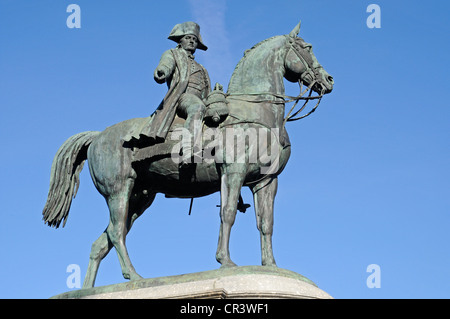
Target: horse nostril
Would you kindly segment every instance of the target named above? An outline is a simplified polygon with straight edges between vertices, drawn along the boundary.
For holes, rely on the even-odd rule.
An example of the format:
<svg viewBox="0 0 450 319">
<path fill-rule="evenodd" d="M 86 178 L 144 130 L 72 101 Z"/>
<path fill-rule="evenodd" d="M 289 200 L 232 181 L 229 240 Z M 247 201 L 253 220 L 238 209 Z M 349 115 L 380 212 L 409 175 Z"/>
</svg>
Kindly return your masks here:
<svg viewBox="0 0 450 319">
<path fill-rule="evenodd" d="M 334 83 L 333 77 L 332 76 L 328 76 L 327 80 L 329 81 L 327 82 Z"/>
</svg>

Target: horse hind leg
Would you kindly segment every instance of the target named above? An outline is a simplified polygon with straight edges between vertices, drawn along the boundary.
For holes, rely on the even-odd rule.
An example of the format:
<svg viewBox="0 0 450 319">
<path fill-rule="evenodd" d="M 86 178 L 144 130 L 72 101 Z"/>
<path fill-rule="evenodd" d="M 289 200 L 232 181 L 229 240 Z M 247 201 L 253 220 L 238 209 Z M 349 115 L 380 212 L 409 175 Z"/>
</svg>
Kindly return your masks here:
<svg viewBox="0 0 450 319">
<path fill-rule="evenodd" d="M 94 287 L 95 281 L 100 263 L 103 259 L 109 252 L 113 246 L 109 240 L 107 234 L 105 230 L 100 236 L 92 245 L 88 267 L 85 278 L 83 284 L 83 288 L 89 288 Z"/>
<path fill-rule="evenodd" d="M 114 227 L 111 220 L 107 228 L 93 244 L 91 250 L 89 263 L 86 275 L 83 284 L 83 288 L 89 288 L 94 287 L 95 281 L 99 267 L 100 263 L 106 256 L 114 246 L 110 239 L 109 241 L 108 231 Z M 140 198 L 136 201 L 135 201 L 132 208 L 130 208 L 130 212 L 127 223 L 127 227 L 126 232 L 128 233 L 130 231 L 133 224 L 136 219 L 143 214 L 143 213 L 152 203 L 156 195 L 157 194 L 152 194 L 145 196 L 139 194 L 135 196 Z"/>
<path fill-rule="evenodd" d="M 141 275 L 138 275 L 133 266 L 129 257 L 125 242 L 127 231 L 128 217 L 130 202 L 130 196 L 134 181 L 132 179 L 128 179 L 125 183 L 123 191 L 116 195 L 109 196 L 107 201 L 110 212 L 110 223 L 106 231 L 108 238 L 112 243 L 116 250 L 122 270 L 123 277 L 126 279 L 135 280 L 142 279 Z"/>
</svg>

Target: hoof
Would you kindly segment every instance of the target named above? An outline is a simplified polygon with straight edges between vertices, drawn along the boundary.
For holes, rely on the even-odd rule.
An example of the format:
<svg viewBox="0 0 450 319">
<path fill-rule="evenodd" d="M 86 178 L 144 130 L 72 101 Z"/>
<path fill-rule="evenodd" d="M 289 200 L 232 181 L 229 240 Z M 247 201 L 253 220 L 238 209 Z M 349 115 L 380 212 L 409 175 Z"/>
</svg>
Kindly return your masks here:
<svg viewBox="0 0 450 319">
<path fill-rule="evenodd" d="M 278 267 L 275 262 L 270 262 L 272 263 L 263 263 L 262 266 L 267 267 L 278 268 Z"/>
<path fill-rule="evenodd" d="M 228 262 L 226 262 L 222 263 L 220 269 L 224 269 L 228 268 L 237 267 L 237 266 L 234 262 L 230 261 Z"/>
<path fill-rule="evenodd" d="M 136 273 L 132 274 L 123 274 L 123 276 L 126 280 L 127 279 L 131 281 L 134 281 L 144 279 L 143 277 Z"/>
<path fill-rule="evenodd" d="M 87 283 L 83 283 L 82 289 L 86 289 L 93 288 L 94 286 L 94 284 L 89 283 L 85 284 Z"/>
</svg>

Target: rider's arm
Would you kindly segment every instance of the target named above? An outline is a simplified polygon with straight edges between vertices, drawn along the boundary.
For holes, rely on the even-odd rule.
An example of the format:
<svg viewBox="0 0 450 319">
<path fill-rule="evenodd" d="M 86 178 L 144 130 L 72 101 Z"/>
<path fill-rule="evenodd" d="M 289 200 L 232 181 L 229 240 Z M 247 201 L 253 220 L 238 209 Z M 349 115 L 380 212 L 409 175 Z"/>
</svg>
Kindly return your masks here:
<svg viewBox="0 0 450 319">
<path fill-rule="evenodd" d="M 164 52 L 156 69 L 155 70 L 154 74 L 154 78 L 156 82 L 161 84 L 167 81 L 171 76 L 175 69 L 175 60 L 173 55 L 171 51 L 169 50 L 165 52 Z"/>
</svg>

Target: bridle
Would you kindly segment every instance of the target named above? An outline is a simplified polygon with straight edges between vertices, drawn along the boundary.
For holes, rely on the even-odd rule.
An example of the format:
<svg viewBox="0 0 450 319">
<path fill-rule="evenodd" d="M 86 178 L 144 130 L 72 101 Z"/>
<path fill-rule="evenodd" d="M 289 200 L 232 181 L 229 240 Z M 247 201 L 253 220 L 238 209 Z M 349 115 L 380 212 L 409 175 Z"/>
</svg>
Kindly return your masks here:
<svg viewBox="0 0 450 319">
<path fill-rule="evenodd" d="M 321 66 L 317 67 L 313 66 L 313 61 L 309 55 L 305 54 L 304 50 L 300 50 L 297 48 L 295 38 L 286 34 L 287 42 L 290 46 L 286 52 L 285 60 L 291 49 L 297 56 L 306 68 L 306 70 L 298 81 L 299 85 L 299 96 L 292 96 L 270 92 L 248 93 L 238 93 L 226 94 L 226 96 L 234 99 L 245 100 L 249 102 L 259 103 L 260 102 L 267 102 L 267 99 L 256 100 L 254 99 L 246 99 L 242 97 L 236 97 L 239 96 L 254 96 L 269 95 L 282 100 L 283 101 L 270 101 L 273 103 L 283 103 L 283 104 L 295 102 L 284 119 L 283 122 L 283 128 L 287 122 L 296 121 L 305 118 L 315 112 L 320 103 L 326 88 L 322 88 L 321 93 L 316 96 L 312 96 L 312 89 L 314 85 L 319 84 L 320 72 Z M 303 111 L 310 100 L 317 100 L 317 102 L 313 108 L 307 113 L 300 116 L 299 114 Z M 312 81 L 307 88 L 303 89 L 302 81 L 306 75 L 310 75 Z M 298 104 L 300 100 L 304 101 L 303 105 L 298 110 L 291 114 Z M 304 95 L 309 91 L 308 97 Z"/>
<path fill-rule="evenodd" d="M 323 67 L 313 67 L 313 61 L 310 56 L 305 54 L 304 50 L 299 50 L 295 44 L 295 37 L 287 36 L 290 47 L 287 51 L 286 56 L 288 55 L 291 50 L 294 52 L 306 68 L 306 70 L 298 81 L 299 87 L 300 92 L 298 96 L 294 97 L 290 96 L 285 96 L 285 103 L 295 102 L 286 116 L 283 122 L 283 127 L 286 122 L 296 121 L 304 118 L 312 114 L 317 108 L 320 103 L 326 89 L 322 87 L 320 94 L 316 96 L 312 96 L 312 89 L 314 85 L 319 83 L 320 74 L 319 70 Z M 303 115 L 297 116 L 303 111 L 310 100 L 317 100 L 317 102 L 313 108 L 307 113 Z M 308 87 L 302 92 L 302 80 L 306 75 L 310 75 L 312 80 Z M 295 113 L 291 114 L 294 110 L 300 100 L 304 100 L 305 102 Z M 308 96 L 304 96 L 308 91 L 309 91 Z"/>
</svg>

